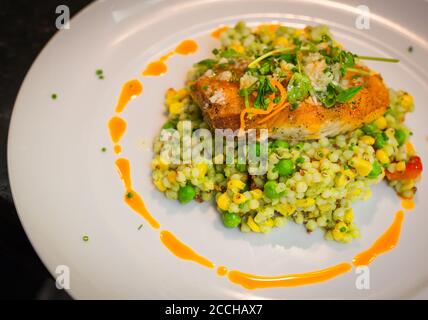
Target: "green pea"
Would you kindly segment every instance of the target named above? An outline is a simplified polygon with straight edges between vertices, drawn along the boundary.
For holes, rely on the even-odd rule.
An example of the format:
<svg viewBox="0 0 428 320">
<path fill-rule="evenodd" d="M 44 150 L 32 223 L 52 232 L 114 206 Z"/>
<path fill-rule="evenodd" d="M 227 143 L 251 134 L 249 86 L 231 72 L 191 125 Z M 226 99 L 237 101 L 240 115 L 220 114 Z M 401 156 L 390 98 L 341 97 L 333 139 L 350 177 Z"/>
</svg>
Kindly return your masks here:
<svg viewBox="0 0 428 320">
<path fill-rule="evenodd" d="M 276 192 L 277 183 L 274 181 L 268 181 L 264 186 L 264 193 L 266 196 L 267 197 L 271 199 L 276 199 L 280 197 L 280 193 Z"/>
<path fill-rule="evenodd" d="M 186 185 L 185 187 L 181 187 L 179 190 L 178 195 L 178 200 L 183 204 L 185 204 L 189 202 L 195 198 L 196 194 L 196 192 L 193 186 L 191 185 Z"/>
<path fill-rule="evenodd" d="M 290 176 L 295 171 L 295 167 L 293 161 L 289 159 L 282 159 L 276 164 L 275 168 L 280 176 Z"/>
<path fill-rule="evenodd" d="M 295 147 L 297 150 L 302 150 L 304 146 L 304 142 L 300 142 L 296 144 Z"/>
<path fill-rule="evenodd" d="M 281 140 L 276 140 L 272 143 L 272 147 L 273 149 L 282 148 L 289 148 L 289 143 L 287 141 Z"/>
<path fill-rule="evenodd" d="M 369 123 L 371 124 L 367 124 L 362 127 L 362 131 L 367 135 L 372 135 L 376 132 L 377 128 L 377 126 L 373 123 Z"/>
<path fill-rule="evenodd" d="M 241 218 L 238 214 L 230 212 L 227 212 L 223 214 L 222 219 L 225 226 L 229 228 L 234 228 L 238 226 L 241 222 Z"/>
<path fill-rule="evenodd" d="M 305 162 L 305 161 L 304 157 L 300 156 L 296 159 L 296 163 L 299 164 L 301 164 Z"/>
<path fill-rule="evenodd" d="M 395 131 L 395 137 L 400 147 L 401 146 L 405 143 L 405 142 L 407 138 L 407 134 L 403 130 L 399 129 Z"/>
<path fill-rule="evenodd" d="M 388 139 L 386 135 L 383 132 L 381 133 L 376 134 L 374 146 L 376 149 L 380 149 L 384 147 Z"/>
<path fill-rule="evenodd" d="M 369 178 L 375 178 L 379 176 L 382 172 L 382 168 L 381 164 L 377 161 L 375 161 L 372 166 L 372 170 L 371 171 L 368 175 Z"/>
</svg>

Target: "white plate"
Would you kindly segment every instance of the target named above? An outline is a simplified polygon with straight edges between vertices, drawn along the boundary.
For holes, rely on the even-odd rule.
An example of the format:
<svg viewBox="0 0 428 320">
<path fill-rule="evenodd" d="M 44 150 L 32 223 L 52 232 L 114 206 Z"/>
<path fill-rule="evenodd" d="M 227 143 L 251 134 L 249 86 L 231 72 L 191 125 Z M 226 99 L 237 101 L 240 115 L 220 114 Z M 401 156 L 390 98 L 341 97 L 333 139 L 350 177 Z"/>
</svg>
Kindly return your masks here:
<svg viewBox="0 0 428 320">
<path fill-rule="evenodd" d="M 428 208 L 427 179 L 423 179 L 419 186 L 415 210 L 407 213 L 398 247 L 390 253 L 380 256 L 370 267 L 370 290 L 358 290 L 355 285 L 357 275 L 353 271 L 325 283 L 300 287 L 249 291 L 231 283 L 214 272 L 191 262 L 177 259 L 159 242 L 159 233 L 151 229 L 143 219 L 126 207 L 122 200 L 122 186 L 114 166 L 115 157 L 107 131 L 107 122 L 113 113 L 121 86 L 127 80 L 138 77 L 144 84 L 144 93 L 130 104 L 124 114 L 129 126 L 122 143 L 124 154 L 132 163 L 134 184 L 163 228 L 171 230 L 183 241 L 218 265 L 257 274 L 276 275 L 317 270 L 345 261 L 351 261 L 354 254 L 368 247 L 391 223 L 400 203 L 394 192 L 383 184 L 375 186 L 373 200 L 355 205 L 357 221 L 363 237 L 348 246 L 324 241 L 319 231 L 309 235 L 300 227 L 292 223 L 267 235 L 245 234 L 223 228 L 214 206 L 194 204 L 183 206 L 168 200 L 154 188 L 150 180 L 151 143 L 163 122 L 163 95 L 168 87 L 180 87 L 183 83 L 186 70 L 195 62 L 205 57 L 217 43 L 208 34 L 220 24 L 232 24 L 239 20 L 255 23 L 275 20 L 292 25 L 327 23 L 341 42 L 351 50 L 368 55 L 393 56 L 402 60 L 399 64 L 373 63 L 369 64 L 381 72 L 390 87 L 406 89 L 413 94 L 416 102 L 416 112 L 408 117 L 407 122 L 414 131 L 413 141 L 423 159 L 428 159 L 426 144 L 428 109 L 424 106 L 428 100 L 427 35 L 421 20 L 428 4 L 416 1 L 413 5 L 393 2 L 383 11 L 375 11 L 382 5 L 373 3 L 370 30 L 355 29 L 356 8 L 352 5 L 315 1 L 237 1 L 123 1 L 105 0 L 91 5 L 71 21 L 71 29 L 59 32 L 41 53 L 24 81 L 14 110 L 9 139 L 9 170 L 14 199 L 24 227 L 39 255 L 54 275 L 57 265 L 68 265 L 71 275 L 71 294 L 76 298 L 402 298 L 428 296 L 420 291 L 428 285 L 428 261 L 426 254 L 428 239 L 426 212 Z M 186 38 L 196 39 L 201 49 L 193 56 L 174 56 L 168 61 L 169 71 L 164 77 L 143 78 L 139 75 L 149 61 L 155 60 Z M 94 71 L 102 67 L 106 77 L 103 81 L 97 79 Z M 56 101 L 49 99 L 52 92 L 59 94 Z M 82 235 L 89 235 L 90 241 L 82 242 Z M 104 146 L 109 147 L 107 154 L 99 151 Z M 409 45 L 414 47 L 413 53 L 406 52 Z M 403 26 L 411 23 L 413 30 Z M 382 12 L 389 12 L 391 16 L 383 16 Z"/>
</svg>

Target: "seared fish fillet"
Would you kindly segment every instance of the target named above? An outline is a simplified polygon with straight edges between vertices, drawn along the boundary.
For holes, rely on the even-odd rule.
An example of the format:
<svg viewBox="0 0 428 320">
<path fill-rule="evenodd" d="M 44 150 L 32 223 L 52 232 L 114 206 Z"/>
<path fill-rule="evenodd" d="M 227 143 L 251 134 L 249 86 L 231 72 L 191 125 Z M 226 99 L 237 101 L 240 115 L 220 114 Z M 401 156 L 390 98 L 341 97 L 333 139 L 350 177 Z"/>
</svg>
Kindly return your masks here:
<svg viewBox="0 0 428 320">
<path fill-rule="evenodd" d="M 352 100 L 344 104 L 338 104 L 331 108 L 327 108 L 320 104 L 314 103 L 310 97 L 304 101 L 294 110 L 287 107 L 265 122 L 258 125 L 257 122 L 264 117 L 259 115 L 246 122 L 246 128 L 265 129 L 269 130 L 270 137 L 288 140 L 307 140 L 333 136 L 353 130 L 382 116 L 385 112 L 389 104 L 389 98 L 388 91 L 380 75 L 375 74 L 364 78 L 365 85 Z M 196 104 L 201 108 L 205 119 L 212 128 L 237 130 L 240 126 L 240 113 L 245 107 L 243 98 L 239 96 L 239 82 L 222 80 L 220 76 L 211 77 L 203 76 L 194 83 L 191 95 Z"/>
</svg>

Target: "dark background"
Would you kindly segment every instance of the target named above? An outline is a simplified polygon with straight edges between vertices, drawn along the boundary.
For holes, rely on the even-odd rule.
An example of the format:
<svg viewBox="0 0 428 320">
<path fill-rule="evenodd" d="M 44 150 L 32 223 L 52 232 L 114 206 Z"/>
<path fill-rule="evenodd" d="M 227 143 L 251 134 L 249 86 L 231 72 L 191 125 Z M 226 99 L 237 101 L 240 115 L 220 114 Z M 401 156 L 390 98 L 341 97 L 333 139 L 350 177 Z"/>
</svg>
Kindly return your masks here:
<svg viewBox="0 0 428 320">
<path fill-rule="evenodd" d="M 9 124 L 15 100 L 22 82 L 29 68 L 41 50 L 52 36 L 57 32 L 55 25 L 56 15 L 55 10 L 58 5 L 67 5 L 70 9 L 71 17 L 93 0 L 0 0 L 0 289 L 0 299 L 70 299 L 65 292 L 57 290 L 53 279 L 38 257 L 24 232 L 15 209 L 12 198 L 8 178 L 6 149 Z"/>
</svg>

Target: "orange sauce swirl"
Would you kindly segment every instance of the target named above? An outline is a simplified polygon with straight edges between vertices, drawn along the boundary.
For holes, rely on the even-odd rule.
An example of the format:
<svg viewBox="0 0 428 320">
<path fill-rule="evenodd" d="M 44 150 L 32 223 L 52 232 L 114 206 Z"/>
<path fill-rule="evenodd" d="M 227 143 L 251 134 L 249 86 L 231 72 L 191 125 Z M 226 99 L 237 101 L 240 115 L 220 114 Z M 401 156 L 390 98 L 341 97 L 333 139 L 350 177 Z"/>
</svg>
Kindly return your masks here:
<svg viewBox="0 0 428 320">
<path fill-rule="evenodd" d="M 118 158 L 115 163 L 120 177 L 123 182 L 125 190 L 124 200 L 127 205 L 133 210 L 141 215 L 152 227 L 156 229 L 160 228 L 159 222 L 157 222 L 146 208 L 144 202 L 141 197 L 137 192 L 132 189 L 132 185 L 130 165 L 129 160 L 122 158 Z"/>
<path fill-rule="evenodd" d="M 220 276 L 225 276 L 228 272 L 228 271 L 227 267 L 223 266 L 219 266 L 217 269 L 217 275 Z"/>
<path fill-rule="evenodd" d="M 161 241 L 168 249 L 172 253 L 176 256 L 180 258 L 185 260 L 189 260 L 197 263 L 205 267 L 210 268 L 214 268 L 214 264 L 212 262 L 196 253 L 195 251 L 185 244 L 176 238 L 171 232 L 165 230 L 160 233 L 160 237 Z"/>
<path fill-rule="evenodd" d="M 374 243 L 370 248 L 356 255 L 353 260 L 353 264 L 356 266 L 368 265 L 375 260 L 377 256 L 391 250 L 397 245 L 399 238 L 401 230 L 402 223 L 404 218 L 404 212 L 400 210 L 396 214 L 393 222 L 390 226 Z"/>
<path fill-rule="evenodd" d="M 187 55 L 195 53 L 198 49 L 198 44 L 193 40 L 184 40 L 175 48 L 175 52 L 178 54 L 183 55 Z"/>
<path fill-rule="evenodd" d="M 347 263 L 340 263 L 340 264 L 324 269 L 316 271 L 304 273 L 275 276 L 262 276 L 245 273 L 235 270 L 230 271 L 228 274 L 228 278 L 230 281 L 247 289 L 273 288 L 278 287 L 291 287 L 312 284 L 326 281 L 339 275 L 349 272 L 352 268 L 351 264 Z"/>
<path fill-rule="evenodd" d="M 228 30 L 230 28 L 227 26 L 220 26 L 220 27 L 212 31 L 211 36 L 216 39 L 219 39 L 221 35 L 221 33 L 222 33 Z"/>
<path fill-rule="evenodd" d="M 181 42 L 174 50 L 163 56 L 159 60 L 149 63 L 141 75 L 146 76 L 160 76 L 166 73 L 168 69 L 166 62 L 170 57 L 177 53 L 181 55 L 187 55 L 195 53 L 198 49 L 198 44 L 193 40 L 188 39 Z"/>
<path fill-rule="evenodd" d="M 126 130 L 127 125 L 125 121 L 121 118 L 116 116 L 114 116 L 108 121 L 108 126 L 111 138 L 114 143 L 118 143 L 124 134 Z"/>
<path fill-rule="evenodd" d="M 143 86 L 140 81 L 139 81 L 135 79 L 127 82 L 123 85 L 120 95 L 119 99 L 116 106 L 116 110 L 114 110 L 118 113 L 121 113 L 125 108 L 129 102 L 130 101 L 141 94 L 143 91 Z"/>
<path fill-rule="evenodd" d="M 401 202 L 401 205 L 404 209 L 409 210 L 413 210 L 415 207 L 414 199 L 413 198 L 409 199 L 407 199 L 403 198 Z"/>
</svg>

